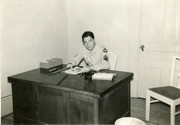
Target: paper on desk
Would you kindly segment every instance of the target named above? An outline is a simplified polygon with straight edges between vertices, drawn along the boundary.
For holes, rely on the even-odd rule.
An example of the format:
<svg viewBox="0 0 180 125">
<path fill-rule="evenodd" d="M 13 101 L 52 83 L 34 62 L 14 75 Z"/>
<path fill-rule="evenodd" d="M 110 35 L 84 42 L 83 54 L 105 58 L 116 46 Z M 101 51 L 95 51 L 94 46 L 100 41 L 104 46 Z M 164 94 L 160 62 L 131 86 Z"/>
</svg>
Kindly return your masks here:
<svg viewBox="0 0 180 125">
<path fill-rule="evenodd" d="M 116 74 L 112 73 L 96 73 L 92 75 L 92 79 L 97 80 L 112 80 L 114 76 L 115 78 Z"/>
<path fill-rule="evenodd" d="M 69 69 L 64 72 L 68 74 L 72 74 L 76 75 L 84 72 L 88 72 L 90 69 L 84 67 L 82 68 L 78 67 L 74 67 L 74 68 Z"/>
</svg>

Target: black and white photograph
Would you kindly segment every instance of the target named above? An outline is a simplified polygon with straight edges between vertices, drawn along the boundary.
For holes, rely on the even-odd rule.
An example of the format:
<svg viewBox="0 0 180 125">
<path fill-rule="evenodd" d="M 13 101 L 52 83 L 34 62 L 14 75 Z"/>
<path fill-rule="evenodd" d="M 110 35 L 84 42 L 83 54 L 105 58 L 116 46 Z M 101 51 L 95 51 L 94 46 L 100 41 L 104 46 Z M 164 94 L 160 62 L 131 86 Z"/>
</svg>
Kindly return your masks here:
<svg viewBox="0 0 180 125">
<path fill-rule="evenodd" d="M 180 0 L 0 0 L 0 54 L 1 112 L 1 124 L 5 125 L 9 124 L 14 125 L 36 125 L 40 124 L 53 125 L 131 125 L 180 125 Z"/>
</svg>

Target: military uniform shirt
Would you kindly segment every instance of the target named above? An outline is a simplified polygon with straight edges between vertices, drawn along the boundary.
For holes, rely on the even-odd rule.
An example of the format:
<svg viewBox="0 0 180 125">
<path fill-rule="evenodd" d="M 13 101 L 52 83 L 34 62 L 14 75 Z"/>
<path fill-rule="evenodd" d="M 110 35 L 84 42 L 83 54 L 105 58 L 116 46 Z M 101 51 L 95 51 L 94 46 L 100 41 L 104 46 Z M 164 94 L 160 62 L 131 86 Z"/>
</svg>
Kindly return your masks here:
<svg viewBox="0 0 180 125">
<path fill-rule="evenodd" d="M 92 64 L 94 66 L 92 67 L 94 70 L 107 69 L 109 68 L 109 64 L 108 57 L 107 55 L 108 51 L 105 46 L 102 45 L 98 43 L 96 43 L 94 49 L 91 51 L 90 51 L 84 47 L 77 53 L 71 61 L 72 64 L 74 65 L 78 65 L 79 62 L 83 59 L 84 59 L 85 65 L 88 66 L 90 65 L 88 64 Z"/>
</svg>

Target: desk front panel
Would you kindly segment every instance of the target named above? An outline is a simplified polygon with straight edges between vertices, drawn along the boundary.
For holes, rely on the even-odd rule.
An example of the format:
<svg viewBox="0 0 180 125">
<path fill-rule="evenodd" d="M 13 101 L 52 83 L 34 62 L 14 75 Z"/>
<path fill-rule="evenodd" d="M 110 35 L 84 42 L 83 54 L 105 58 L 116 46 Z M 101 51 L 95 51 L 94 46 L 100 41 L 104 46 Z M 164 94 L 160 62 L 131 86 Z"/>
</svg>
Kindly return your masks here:
<svg viewBox="0 0 180 125">
<path fill-rule="evenodd" d="M 61 124 L 66 123 L 66 104 L 65 97 L 63 91 L 59 91 L 58 89 L 54 89 L 45 87 L 39 86 L 39 107 L 38 111 L 39 115 L 39 121 L 45 123 L 52 124 L 56 123 Z"/>
<path fill-rule="evenodd" d="M 104 96 L 105 97 L 100 98 L 99 111 L 99 123 L 104 124 L 113 124 L 118 118 L 126 116 L 130 116 L 130 81 L 126 81 L 126 82 L 127 83 L 123 84 L 112 91 Z"/>
<path fill-rule="evenodd" d="M 86 124 L 90 124 L 94 123 L 94 99 L 95 98 L 84 95 L 74 93 L 70 93 L 69 96 L 69 98 L 67 98 L 67 115 L 68 119 L 67 123 L 72 124 L 80 124 L 78 123 Z"/>
<path fill-rule="evenodd" d="M 17 116 L 19 116 L 20 119 L 27 118 L 22 121 L 26 122 L 31 121 L 36 121 L 37 115 L 38 115 L 37 113 L 39 101 L 38 100 L 38 90 L 36 85 L 26 84 L 19 82 L 20 83 L 16 83 L 12 84 L 13 103 L 13 107 L 14 121 L 16 123 L 20 122 L 19 121 L 16 117 Z"/>
</svg>

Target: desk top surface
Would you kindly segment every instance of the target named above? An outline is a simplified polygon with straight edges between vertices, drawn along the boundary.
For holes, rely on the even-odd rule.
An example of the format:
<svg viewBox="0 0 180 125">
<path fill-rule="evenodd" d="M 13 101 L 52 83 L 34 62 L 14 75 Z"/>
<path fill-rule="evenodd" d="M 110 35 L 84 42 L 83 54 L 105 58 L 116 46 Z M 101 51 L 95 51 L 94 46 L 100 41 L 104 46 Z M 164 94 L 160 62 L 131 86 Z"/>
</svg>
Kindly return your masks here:
<svg viewBox="0 0 180 125">
<path fill-rule="evenodd" d="M 84 77 L 77 75 L 68 75 L 64 73 L 59 73 L 52 75 L 42 73 L 40 69 L 38 69 L 40 68 L 36 69 L 22 73 L 8 77 L 8 81 L 13 84 L 18 84 L 19 82 L 22 84 L 34 84 L 39 86 L 43 86 L 56 89 L 60 89 L 66 91 L 71 91 L 91 96 L 100 97 L 111 91 L 117 87 L 125 83 L 125 81 L 129 80 L 130 81 L 132 79 L 133 75 L 133 73 L 117 71 L 113 71 L 109 70 L 103 72 L 116 73 L 117 77 L 115 77 L 112 81 L 106 80 L 85 80 Z M 63 78 L 63 82 L 62 80 Z"/>
</svg>

